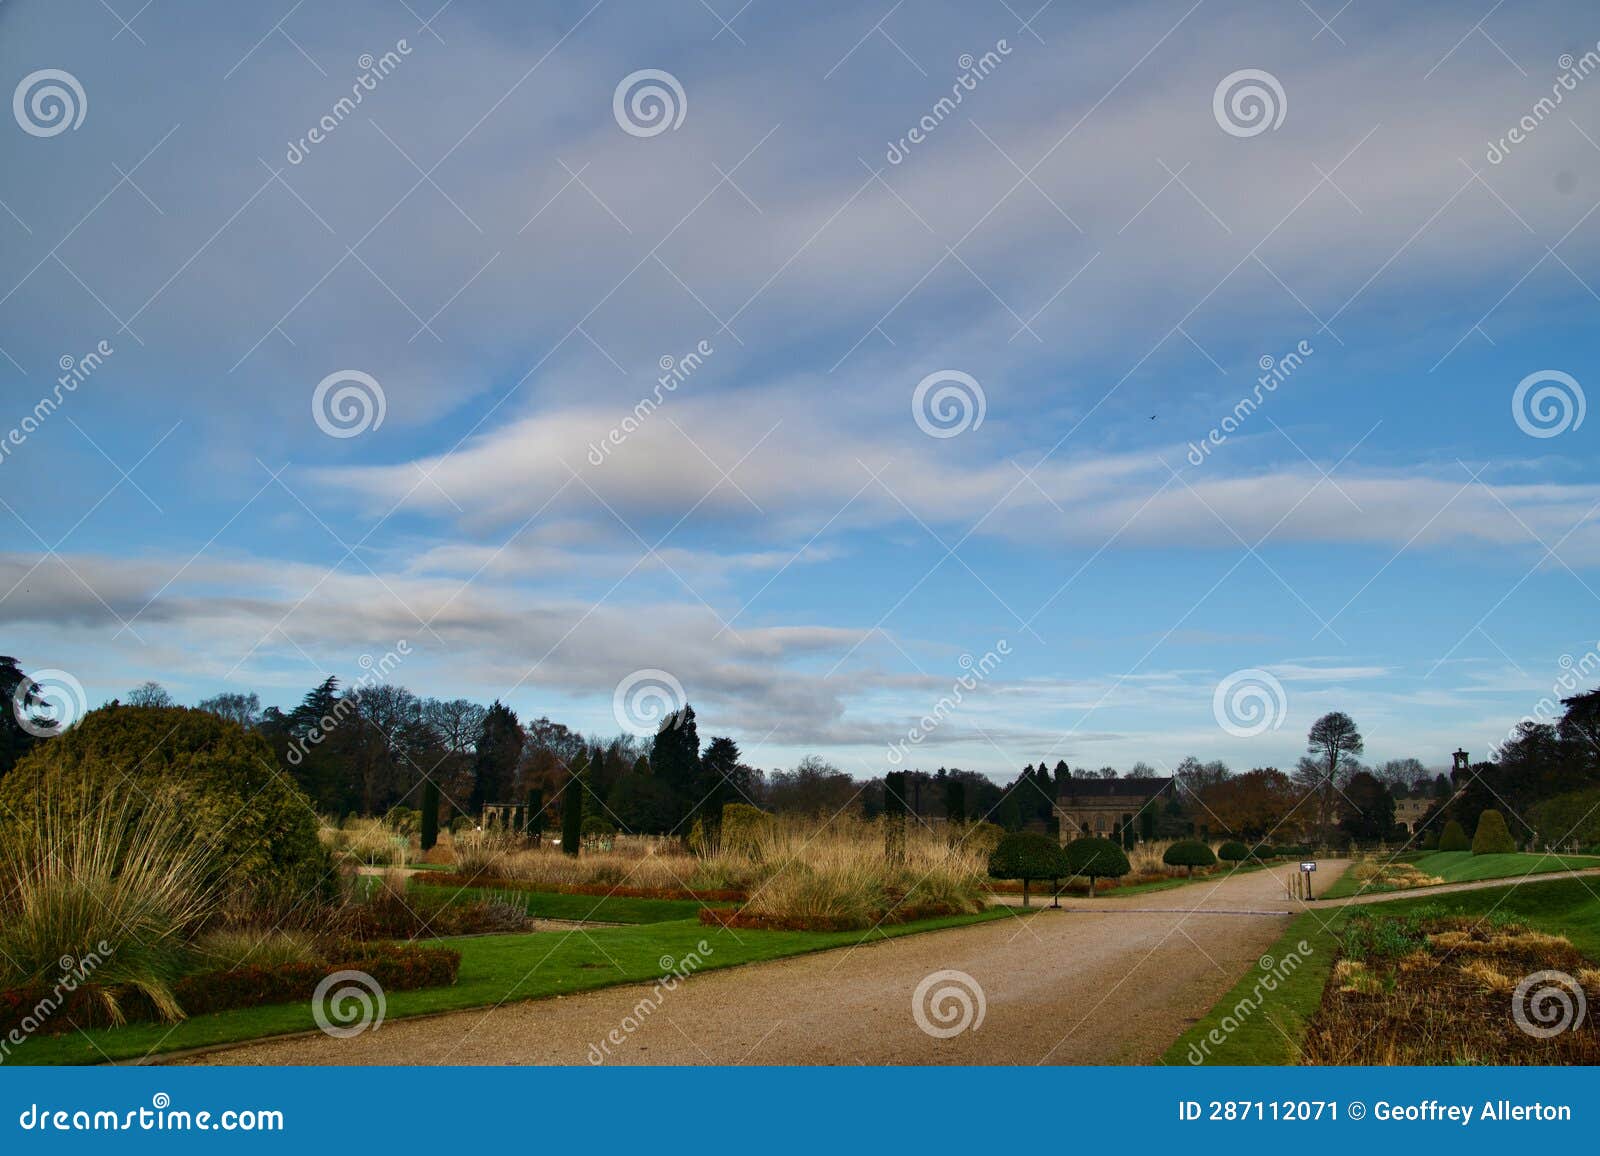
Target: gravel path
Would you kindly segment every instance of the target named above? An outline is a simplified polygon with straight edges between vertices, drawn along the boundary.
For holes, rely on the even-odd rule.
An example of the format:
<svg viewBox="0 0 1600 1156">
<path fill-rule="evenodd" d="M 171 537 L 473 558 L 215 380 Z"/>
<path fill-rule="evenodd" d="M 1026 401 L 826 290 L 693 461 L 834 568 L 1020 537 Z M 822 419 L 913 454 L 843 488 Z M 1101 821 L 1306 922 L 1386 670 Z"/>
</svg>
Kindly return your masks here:
<svg viewBox="0 0 1600 1156">
<path fill-rule="evenodd" d="M 1061 910 L 696 975 L 661 1000 L 630 1033 L 622 1023 L 653 991 L 642 984 L 388 1024 L 351 1040 L 312 1035 L 262 1042 L 180 1061 L 213 1064 L 576 1064 L 601 1061 L 626 1064 L 1066 1064 L 1154 1062 L 1189 1023 L 1206 1012 L 1280 935 L 1294 908 L 1280 870 L 1255 872 L 1150 895 L 1077 899 Z M 987 1005 L 981 1026 L 943 1040 L 923 1032 L 913 1016 L 913 994 L 926 976 L 945 969 L 964 972 L 981 987 Z M 1345 864 L 1329 862 L 1322 878 L 1334 879 Z M 623 1043 L 598 1050 L 613 1028 Z"/>
</svg>

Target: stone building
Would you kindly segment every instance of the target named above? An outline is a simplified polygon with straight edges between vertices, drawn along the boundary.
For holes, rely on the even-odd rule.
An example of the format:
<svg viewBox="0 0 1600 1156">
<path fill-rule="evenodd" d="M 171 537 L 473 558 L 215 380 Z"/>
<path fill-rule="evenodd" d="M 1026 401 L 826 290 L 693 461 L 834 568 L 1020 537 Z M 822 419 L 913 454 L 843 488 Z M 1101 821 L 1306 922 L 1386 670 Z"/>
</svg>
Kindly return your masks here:
<svg viewBox="0 0 1600 1156">
<path fill-rule="evenodd" d="M 1060 820 L 1060 839 L 1064 843 L 1083 835 L 1119 839 L 1124 829 L 1130 826 L 1136 838 L 1152 838 L 1158 819 L 1176 795 L 1175 781 L 1169 777 L 1098 779 L 1072 777 L 1063 782 L 1056 803 L 1056 812 Z"/>
</svg>

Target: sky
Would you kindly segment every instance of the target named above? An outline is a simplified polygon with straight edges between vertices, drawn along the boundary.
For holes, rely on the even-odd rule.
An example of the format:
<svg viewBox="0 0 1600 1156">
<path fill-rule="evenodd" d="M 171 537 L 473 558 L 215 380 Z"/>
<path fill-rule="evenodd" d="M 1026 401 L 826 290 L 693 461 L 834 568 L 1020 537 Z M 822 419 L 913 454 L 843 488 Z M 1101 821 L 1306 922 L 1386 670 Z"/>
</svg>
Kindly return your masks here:
<svg viewBox="0 0 1600 1156">
<path fill-rule="evenodd" d="M 776 769 L 815 753 L 859 777 L 952 765 L 1008 777 L 1025 763 L 1171 767 L 1187 754 L 1244 767 L 1293 764 L 1317 715 L 1340 708 L 1362 727 L 1369 761 L 1484 753 L 1542 700 L 1600 682 L 1598 418 L 1582 419 L 1600 348 L 1600 15 L 1584 3 L 1156 2 L 1106 6 L 1003 0 L 797 5 L 735 0 L 214 5 L 180 0 L 4 0 L 0 14 L 0 255 L 0 649 L 55 680 L 70 713 L 155 678 L 183 702 L 236 690 L 288 707 L 324 677 L 389 679 L 422 694 L 501 701 L 597 735 L 639 730 L 686 697 L 706 734 L 733 735 L 752 765 Z"/>
</svg>

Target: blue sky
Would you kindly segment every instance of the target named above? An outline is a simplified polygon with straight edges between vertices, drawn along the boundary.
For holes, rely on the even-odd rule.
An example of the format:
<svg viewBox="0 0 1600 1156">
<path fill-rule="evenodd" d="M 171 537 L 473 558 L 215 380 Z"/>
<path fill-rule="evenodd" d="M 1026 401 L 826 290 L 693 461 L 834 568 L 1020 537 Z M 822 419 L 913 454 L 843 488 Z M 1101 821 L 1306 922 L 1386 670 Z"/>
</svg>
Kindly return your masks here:
<svg viewBox="0 0 1600 1156">
<path fill-rule="evenodd" d="M 234 688 L 286 705 L 329 672 L 349 679 L 404 638 L 411 652 L 393 676 L 420 693 L 494 699 L 598 733 L 616 732 L 614 693 L 637 670 L 667 671 L 714 733 L 732 733 L 768 769 L 814 752 L 863 777 L 895 768 L 885 755 L 985 653 L 1001 657 L 914 746 L 905 764 L 1011 773 L 1025 762 L 1170 766 L 1187 753 L 1244 766 L 1293 763 L 1317 714 L 1345 708 L 1363 725 L 1370 760 L 1484 750 L 1600 644 L 1595 428 L 1576 408 L 1595 376 L 1600 295 L 1600 76 L 1583 75 L 1600 23 L 1584 5 L 1141 3 L 1098 12 L 1063 3 L 737 4 L 382 2 L 316 6 L 8 0 L 0 9 L 0 79 L 14 92 L 42 69 L 70 73 L 83 119 L 64 129 L 24 102 L 0 128 L 0 433 L 20 430 L 0 459 L 0 650 L 77 678 L 92 704 L 154 677 L 185 701 Z M 330 437 L 312 412 L 318 383 L 354 371 L 378 383 L 383 421 Z M 984 403 L 954 436 L 930 437 L 912 412 L 919 382 L 959 372 Z M 640 69 L 670 74 L 671 126 L 618 118 L 617 88 Z M 32 429 L 21 425 L 61 372 L 105 341 L 113 352 Z M 1192 452 L 1291 350 L 1300 361 L 1208 454 Z M 1266 686 L 1264 728 L 1218 716 L 1217 686 Z M 1554 380 L 1545 427 L 1512 406 L 1519 382 L 1556 371 Z M 1265 74 L 1266 124 L 1226 100 L 1242 70 Z M 588 450 L 658 391 L 661 402 L 594 466 Z M 673 390 L 657 389 L 661 360 L 709 350 Z M 384 53 L 394 54 L 354 107 L 338 106 Z"/>
</svg>

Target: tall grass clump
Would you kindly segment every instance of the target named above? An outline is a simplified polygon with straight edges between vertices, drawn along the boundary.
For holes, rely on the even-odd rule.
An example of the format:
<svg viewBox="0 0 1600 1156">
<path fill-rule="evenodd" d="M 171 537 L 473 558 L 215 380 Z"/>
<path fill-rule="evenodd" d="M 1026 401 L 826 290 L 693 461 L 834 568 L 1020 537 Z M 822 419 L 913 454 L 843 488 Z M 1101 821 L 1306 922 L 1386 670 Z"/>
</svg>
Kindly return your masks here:
<svg viewBox="0 0 1600 1156">
<path fill-rule="evenodd" d="M 136 819 L 127 803 L 104 798 L 66 800 L 48 793 L 37 801 L 31 823 L 13 825 L 0 836 L 0 870 L 10 889 L 0 896 L 0 987 L 12 988 L 55 983 L 62 972 L 99 958 L 88 978 L 113 1023 L 124 1021 L 118 988 L 141 994 L 168 1021 L 183 1017 L 171 988 L 189 963 L 188 939 L 215 909 L 219 900 L 210 853 L 168 813 L 148 809 Z"/>
</svg>

